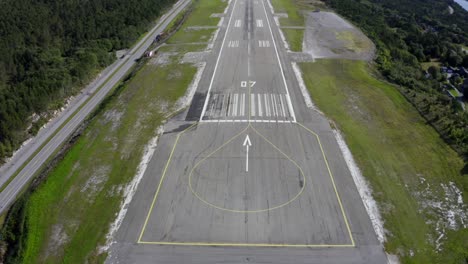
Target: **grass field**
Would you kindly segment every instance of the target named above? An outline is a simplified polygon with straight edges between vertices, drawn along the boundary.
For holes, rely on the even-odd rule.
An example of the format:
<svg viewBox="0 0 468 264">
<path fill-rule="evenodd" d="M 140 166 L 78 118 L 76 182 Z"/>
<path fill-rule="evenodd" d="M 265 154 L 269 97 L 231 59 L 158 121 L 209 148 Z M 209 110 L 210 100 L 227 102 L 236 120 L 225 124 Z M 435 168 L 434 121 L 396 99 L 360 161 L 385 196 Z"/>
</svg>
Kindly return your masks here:
<svg viewBox="0 0 468 264">
<path fill-rule="evenodd" d="M 459 187 L 467 198 L 468 178 L 460 174 L 465 164 L 452 149 L 440 139 L 438 135 L 395 88 L 372 77 L 365 62 L 338 60 L 319 60 L 315 63 L 300 63 L 306 84 L 318 108 L 334 121 L 344 135 L 347 143 L 365 177 L 370 183 L 384 218 L 387 237 L 386 250 L 401 257 L 402 263 L 464 263 L 463 259 L 468 256 L 468 234 L 467 229 L 460 231 L 451 230 L 460 226 L 460 218 L 455 217 L 457 223 L 452 229 L 447 221 L 450 212 L 463 213 L 466 208 L 457 203 L 458 195 L 452 195 Z M 437 242 L 443 242 L 438 253 L 434 250 Z M 435 230 L 443 231 L 445 236 L 437 240 L 441 234 Z"/>
<path fill-rule="evenodd" d="M 304 29 L 288 29 L 286 28 L 282 30 L 290 46 L 291 51 L 298 52 L 302 52 L 302 45 L 304 33 Z"/>
<path fill-rule="evenodd" d="M 421 66 L 423 70 L 427 70 L 429 67 L 433 66 L 440 67 L 441 65 L 442 64 L 438 61 L 433 60 L 435 61 L 425 62 L 421 63 Z"/>
<path fill-rule="evenodd" d="M 63 161 L 58 165 L 39 189 L 33 193 L 28 202 L 26 211 L 27 215 L 28 236 L 24 258 L 24 263 L 46 262 L 82 263 L 86 260 L 102 260 L 105 255 L 99 255 L 96 246 L 103 243 L 110 224 L 119 208 L 122 197 L 122 187 L 132 179 L 143 153 L 144 147 L 155 134 L 158 126 L 169 112 L 177 99 L 183 95 L 196 71 L 196 67 L 189 65 L 180 65 L 175 60 L 164 66 L 148 65 L 141 69 L 127 85 L 119 96 L 106 107 L 102 114 L 94 119 L 84 134 L 72 148 Z"/>
<path fill-rule="evenodd" d="M 163 62 L 153 59 L 147 60 L 144 66 L 140 68 L 128 82 L 118 88 L 108 102 L 92 120 L 81 136 L 38 188 L 27 198 L 24 211 L 26 218 L 23 233 L 15 235 L 21 236 L 24 242 L 20 249 L 20 263 L 102 263 L 106 256 L 106 252 L 100 252 L 99 247 L 104 244 L 109 227 L 120 208 L 124 188 L 133 178 L 146 146 L 166 117 L 175 110 L 175 103 L 185 92 L 197 69 L 194 65 L 182 64 L 178 62 L 186 52 L 204 50 L 207 45 L 183 45 L 182 37 L 192 43 L 191 37 L 173 35 L 179 45 L 163 46 L 158 52 L 158 56 L 167 55 Z M 203 25 L 198 23 L 217 24 L 218 18 L 209 18 L 211 12 L 222 12 L 227 2 L 207 0 L 198 0 L 191 15 L 184 23 L 183 27 Z"/>
<path fill-rule="evenodd" d="M 281 26 L 304 26 L 305 22 L 305 19 L 302 13 L 300 12 L 297 3 L 299 2 L 296 0 L 291 1 L 289 0 L 271 0 L 271 3 L 273 6 L 275 13 L 285 13 L 289 16 L 286 18 L 280 18 L 280 22 Z"/>
<path fill-rule="evenodd" d="M 216 26 L 221 18 L 215 17 L 211 17 L 211 14 L 218 13 L 223 13 L 227 5 L 227 1 L 215 0 L 196 0 L 194 9 L 179 31 L 174 34 L 168 41 L 168 43 L 173 44 L 187 43 L 198 42 L 208 42 L 216 29 L 191 29 L 188 27 L 199 26 Z"/>
</svg>

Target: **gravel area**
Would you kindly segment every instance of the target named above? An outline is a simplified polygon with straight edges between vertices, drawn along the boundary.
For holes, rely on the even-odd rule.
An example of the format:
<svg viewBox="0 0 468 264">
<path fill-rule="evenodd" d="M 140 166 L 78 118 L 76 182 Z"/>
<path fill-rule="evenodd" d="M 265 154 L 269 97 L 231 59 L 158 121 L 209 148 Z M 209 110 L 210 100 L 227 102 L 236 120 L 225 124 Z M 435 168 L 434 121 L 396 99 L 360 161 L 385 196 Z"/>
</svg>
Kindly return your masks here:
<svg viewBox="0 0 468 264">
<path fill-rule="evenodd" d="M 345 20 L 334 13 L 330 12 L 309 12 L 306 16 L 306 30 L 304 36 L 303 51 L 310 54 L 315 58 L 340 58 L 358 60 L 372 60 L 375 51 L 375 47 L 371 41 L 358 29 Z"/>
</svg>

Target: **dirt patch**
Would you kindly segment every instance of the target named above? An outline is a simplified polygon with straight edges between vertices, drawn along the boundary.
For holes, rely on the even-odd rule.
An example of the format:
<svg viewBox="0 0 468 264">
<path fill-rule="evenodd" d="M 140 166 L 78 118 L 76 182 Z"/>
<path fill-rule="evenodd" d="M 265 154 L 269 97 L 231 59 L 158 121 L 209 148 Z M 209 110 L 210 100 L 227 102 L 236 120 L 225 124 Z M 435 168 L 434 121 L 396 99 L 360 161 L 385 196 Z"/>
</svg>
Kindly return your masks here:
<svg viewBox="0 0 468 264">
<path fill-rule="evenodd" d="M 202 52 L 187 52 L 180 61 L 180 63 L 188 63 L 197 64 L 206 61 L 206 56 L 211 53 L 209 52 L 204 51 Z"/>
<path fill-rule="evenodd" d="M 345 20 L 334 13 L 330 12 L 310 12 L 306 14 L 306 22 L 307 24 L 303 44 L 303 51 L 309 53 L 315 58 L 340 58 L 358 60 L 372 60 L 375 51 L 375 47 L 371 41 L 358 29 Z"/>
<path fill-rule="evenodd" d="M 179 53 L 175 52 L 158 52 L 156 56 L 149 61 L 149 64 L 154 65 L 167 65 L 171 63 L 171 57 L 176 55 Z"/>
<path fill-rule="evenodd" d="M 93 175 L 89 178 L 81 189 L 80 192 L 82 193 L 86 193 L 87 197 L 91 200 L 97 193 L 101 191 L 104 186 L 102 185 L 107 181 L 110 171 L 110 167 L 108 166 L 102 166 L 100 167 L 94 171 Z"/>
</svg>

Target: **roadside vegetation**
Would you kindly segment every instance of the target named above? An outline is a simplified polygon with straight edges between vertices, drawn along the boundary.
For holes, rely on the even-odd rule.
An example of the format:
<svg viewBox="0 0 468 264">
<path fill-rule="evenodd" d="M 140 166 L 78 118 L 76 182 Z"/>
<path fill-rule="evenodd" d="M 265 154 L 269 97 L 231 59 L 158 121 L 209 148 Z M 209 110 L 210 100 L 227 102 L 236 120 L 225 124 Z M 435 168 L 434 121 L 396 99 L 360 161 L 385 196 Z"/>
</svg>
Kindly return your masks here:
<svg viewBox="0 0 468 264">
<path fill-rule="evenodd" d="M 178 101 L 185 93 L 197 70 L 197 65 L 180 63 L 183 55 L 188 52 L 205 50 L 207 45 L 186 45 L 179 43 L 160 47 L 154 58 L 143 58 L 123 83 L 116 87 L 112 93 L 86 123 L 86 127 L 68 144 L 62 155 L 56 159 L 57 164 L 53 166 L 22 195 L 9 212 L 1 233 L 1 248 L 4 253 L 2 263 L 103 263 L 107 255 L 102 248 L 106 242 L 106 235 L 120 208 L 125 188 L 134 177 L 148 142 L 157 135 L 158 128 L 162 125 L 165 119 L 180 107 Z M 192 24 L 202 20 L 201 14 L 208 17 L 212 14 L 200 11 L 211 5 L 213 9 L 223 11 L 228 2 L 205 0 L 198 0 L 194 2 L 193 11 L 181 27 L 196 26 Z M 191 22 L 190 18 L 194 15 L 199 17 Z"/>
<path fill-rule="evenodd" d="M 282 30 L 284 34 L 286 39 L 288 42 L 290 46 L 290 50 L 294 52 L 302 52 L 302 45 L 304 34 L 304 29 L 283 28 Z"/>
<path fill-rule="evenodd" d="M 428 124 L 394 86 L 376 79 L 371 74 L 366 62 L 343 60 L 318 60 L 314 63 L 300 63 L 305 82 L 316 105 L 343 133 L 347 143 L 365 178 L 369 181 L 385 222 L 385 228 L 388 232 L 385 248 L 388 252 L 398 255 L 403 263 L 465 263 L 468 256 L 468 231 L 466 223 L 468 207 L 458 200 L 460 196 L 468 197 L 468 176 L 464 170 L 464 161 L 439 136 L 435 130 Z"/>
<path fill-rule="evenodd" d="M 72 0 L 28 1 L 4 0 L 0 9 L 1 22 L 0 27 L 1 36 L 0 41 L 0 165 L 29 137 L 34 134 L 53 116 L 53 112 L 63 106 L 66 98 L 76 94 L 104 68 L 116 60 L 115 51 L 127 48 L 144 33 L 155 20 L 174 0 L 144 0 L 133 2 L 122 0 L 106 0 L 84 1 Z"/>
<path fill-rule="evenodd" d="M 411 27 L 421 26 L 420 22 L 405 26 L 405 33 L 387 29 L 381 24 L 390 23 L 377 17 L 399 16 L 394 12 L 385 15 L 370 1 L 329 0 L 325 2 L 334 7 L 338 7 L 338 12 L 363 28 L 378 45 L 376 64 L 370 65 L 363 61 L 341 60 L 318 60 L 314 63 L 299 63 L 305 82 L 316 105 L 342 133 L 365 178 L 369 181 L 383 217 L 386 231 L 385 251 L 399 256 L 402 263 L 465 263 L 468 259 L 468 207 L 461 197 L 468 197 L 468 170 L 464 160 L 463 139 L 467 134 L 464 129 L 468 126 L 462 119 L 467 115 L 458 109 L 456 104 L 444 95 L 438 85 L 442 77 L 438 67 L 457 61 L 463 66 L 463 53 L 458 54 L 456 40 L 446 38 L 447 34 L 456 34 L 462 40 L 466 35 L 443 25 L 436 29 L 443 32 L 440 42 L 432 43 L 441 51 L 437 56 L 423 50 L 430 44 L 418 38 L 426 38 L 411 31 Z M 299 1 L 271 0 L 276 13 L 287 12 L 292 19 L 280 18 L 281 25 L 303 25 L 293 16 L 302 10 L 312 10 L 316 8 L 303 6 Z M 284 27 L 283 31 L 292 51 L 297 51 L 302 38 L 296 35 L 304 32 Z M 336 37 L 348 43 L 358 50 L 371 48 L 342 33 Z M 431 67 L 436 67 L 435 79 L 424 77 L 422 70 L 434 71 Z M 416 46 L 422 48 L 423 57 L 419 58 L 412 55 Z M 412 58 L 413 64 L 403 61 L 402 53 Z M 396 86 L 378 79 L 383 77 L 402 86 Z M 392 44 L 399 41 L 408 42 L 399 48 Z M 407 9 L 399 0 L 396 10 Z M 448 135 L 457 129 L 459 134 L 451 139 Z M 388 70 L 382 69 L 383 57 Z M 363 14 L 354 11 L 368 8 Z M 451 143 L 458 153 L 445 142 Z M 449 19 L 455 23 L 459 17 Z M 441 14 L 433 20 L 441 20 Z M 453 58 L 460 55 L 462 61 Z M 392 36 L 393 40 L 384 40 Z M 405 87 L 409 82 L 411 87 Z M 404 83 L 401 78 L 406 78 Z"/>
<path fill-rule="evenodd" d="M 449 96 L 447 91 L 454 87 L 462 92 L 466 89 L 468 95 L 468 74 L 461 67 L 468 68 L 468 52 L 461 48 L 468 43 L 468 12 L 456 3 L 439 0 L 430 1 L 418 0 L 413 1 L 405 0 L 364 1 L 344 0 L 325 0 L 324 2 L 332 8 L 339 14 L 348 19 L 363 30 L 366 35 L 373 40 L 377 48 L 377 52 L 375 61 L 377 68 L 383 76 L 393 83 L 397 84 L 399 90 L 418 110 L 446 141 L 464 157 L 468 156 L 468 113 L 462 109 L 458 100 Z M 440 63 L 428 67 L 428 71 L 423 71 L 424 64 L 435 61 Z M 451 15 L 447 10 L 449 4 L 455 12 Z M 447 69 L 438 66 L 452 67 Z"/>
</svg>

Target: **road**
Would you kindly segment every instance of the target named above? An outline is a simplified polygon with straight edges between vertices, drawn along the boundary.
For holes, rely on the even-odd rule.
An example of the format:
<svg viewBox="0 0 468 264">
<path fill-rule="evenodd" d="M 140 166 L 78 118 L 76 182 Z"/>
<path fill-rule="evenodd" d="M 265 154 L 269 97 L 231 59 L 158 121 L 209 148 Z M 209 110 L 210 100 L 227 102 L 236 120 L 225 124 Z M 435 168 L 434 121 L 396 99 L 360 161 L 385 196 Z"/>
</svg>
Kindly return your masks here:
<svg viewBox="0 0 468 264">
<path fill-rule="evenodd" d="M 359 263 L 387 263 L 386 256 L 377 238 L 348 168 L 344 160 L 327 119 L 306 106 L 291 65 L 287 51 L 280 45 L 279 30 L 274 21 L 267 0 L 232 0 L 212 53 L 207 58 L 207 63 L 190 108 L 169 121 L 124 219 L 109 253 L 108 263 Z"/>
<path fill-rule="evenodd" d="M 86 88 L 84 93 L 77 97 L 63 113 L 58 117 L 46 128 L 41 130 L 37 136 L 23 146 L 13 158 L 0 169 L 0 186 L 2 186 L 19 170 L 18 174 L 13 179 L 0 194 L 0 213 L 4 212 L 14 200 L 18 194 L 37 172 L 47 160 L 71 135 L 86 118 L 106 96 L 109 92 L 126 74 L 135 64 L 136 60 L 140 58 L 152 43 L 156 35 L 160 34 L 185 6 L 189 4 L 190 0 L 179 0 L 159 21 L 147 34 L 144 38 L 137 43 L 125 56 L 106 69 L 100 77 Z"/>
</svg>

